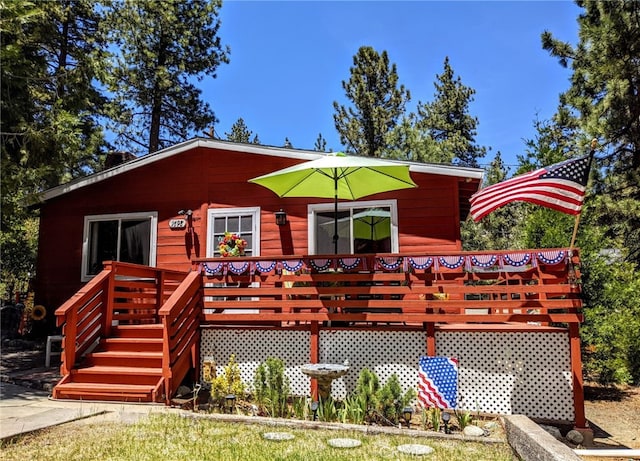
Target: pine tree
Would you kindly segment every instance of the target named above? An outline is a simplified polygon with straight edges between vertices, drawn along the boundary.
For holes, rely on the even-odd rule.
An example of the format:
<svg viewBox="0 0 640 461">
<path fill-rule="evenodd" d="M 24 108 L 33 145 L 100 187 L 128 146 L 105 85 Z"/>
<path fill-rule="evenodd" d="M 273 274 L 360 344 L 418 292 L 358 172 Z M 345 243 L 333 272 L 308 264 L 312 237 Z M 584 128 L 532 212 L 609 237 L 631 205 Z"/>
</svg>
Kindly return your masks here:
<svg viewBox="0 0 640 461">
<path fill-rule="evenodd" d="M 314 145 L 314 150 L 316 151 L 325 152 L 326 150 L 326 141 L 322 135 L 323 134 L 319 133 Z"/>
<path fill-rule="evenodd" d="M 427 103 L 418 102 L 418 118 L 416 124 L 417 128 L 428 135 L 431 139 L 435 141 L 440 151 L 439 158 L 449 158 L 449 161 L 462 166 L 477 167 L 479 158 L 485 157 L 486 148 L 478 146 L 475 141 L 478 118 L 469 115 L 469 105 L 474 99 L 475 90 L 464 85 L 460 77 L 456 77 L 447 57 L 445 57 L 443 74 L 437 75 L 437 80 L 434 84 L 436 91 L 433 102 Z"/>
<path fill-rule="evenodd" d="M 0 56 L 2 157 L 1 208 L 2 283 L 17 283 L 19 278 L 23 281 L 34 273 L 37 228 L 34 211 L 24 207 L 25 203 L 30 203 L 38 192 L 96 169 L 103 145 L 103 137 L 97 121 L 103 101 L 93 82 L 101 70 L 101 50 L 105 48 L 103 39 L 98 30 L 100 16 L 95 9 L 95 2 L 88 0 L 68 0 L 46 3 L 13 1 L 4 2 L 0 25 L 2 45 Z"/>
<path fill-rule="evenodd" d="M 620 242 L 626 249 L 628 259 L 640 266 L 640 173 L 640 77 L 640 2 L 627 0 L 613 2 L 581 1 L 575 2 L 585 10 L 578 16 L 579 32 L 579 43 L 575 46 L 558 40 L 547 30 L 542 35 L 542 45 L 562 66 L 572 68 L 571 87 L 561 95 L 561 101 L 579 121 L 579 126 L 588 138 L 597 138 L 601 144 L 597 164 L 606 174 L 596 182 L 598 218 L 594 223 L 608 227 L 605 235 Z"/>
<path fill-rule="evenodd" d="M 113 57 L 114 64 L 106 75 L 108 88 L 115 96 L 109 113 L 112 123 L 110 127 L 117 135 L 116 143 L 126 150 L 134 152 L 154 152 L 175 142 L 186 139 L 216 122 L 215 116 L 209 105 L 201 99 L 201 91 L 193 83 L 194 78 L 200 80 L 206 76 L 215 78 L 217 66 L 228 62 L 229 49 L 222 46 L 218 33 L 220 22 L 217 16 L 222 2 L 218 0 L 165 1 L 159 0 L 114 0 L 109 11 L 108 20 L 105 26 L 109 29 L 111 40 L 119 45 L 120 53 Z"/>
<path fill-rule="evenodd" d="M 398 77 L 395 63 L 390 65 L 386 50 L 380 54 L 371 47 L 363 46 L 353 58 L 353 65 L 350 69 L 351 76 L 349 80 L 341 82 L 347 98 L 352 103 L 349 108 L 334 102 L 334 122 L 342 144 L 346 146 L 346 151 L 373 157 L 382 157 L 386 144 L 386 136 L 393 130 L 399 118 L 404 112 L 406 103 L 410 100 L 410 92 L 402 85 L 398 86 Z"/>
<path fill-rule="evenodd" d="M 249 130 L 245 123 L 244 119 L 241 117 L 232 125 L 230 133 L 225 133 L 228 141 L 236 142 L 241 143 L 249 143 L 252 134 L 253 134 L 251 130 Z M 257 134 L 254 138 L 254 142 L 257 138 Z"/>
</svg>

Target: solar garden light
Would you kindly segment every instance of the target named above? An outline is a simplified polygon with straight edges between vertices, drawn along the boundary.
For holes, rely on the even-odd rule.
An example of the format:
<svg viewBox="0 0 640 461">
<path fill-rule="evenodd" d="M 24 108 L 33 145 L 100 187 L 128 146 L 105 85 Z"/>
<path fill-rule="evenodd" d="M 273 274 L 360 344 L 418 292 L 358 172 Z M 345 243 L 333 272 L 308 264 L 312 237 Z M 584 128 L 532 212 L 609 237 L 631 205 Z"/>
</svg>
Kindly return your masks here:
<svg viewBox="0 0 640 461">
<path fill-rule="evenodd" d="M 445 412 L 443 411 L 441 416 L 444 423 L 444 430 L 445 434 L 450 434 L 449 423 L 451 416 L 448 412 Z"/>
<path fill-rule="evenodd" d="M 317 420 L 317 414 L 319 405 L 318 401 L 312 401 L 310 407 L 310 408 L 313 413 L 313 419 L 314 421 Z"/>
<path fill-rule="evenodd" d="M 225 408 L 228 413 L 232 413 L 233 409 L 234 409 L 235 405 L 236 396 L 233 394 L 227 394 L 225 398 Z"/>
<path fill-rule="evenodd" d="M 413 412 L 413 408 L 409 406 L 403 408 L 403 416 L 408 428 L 410 428 L 410 424 Z"/>
</svg>

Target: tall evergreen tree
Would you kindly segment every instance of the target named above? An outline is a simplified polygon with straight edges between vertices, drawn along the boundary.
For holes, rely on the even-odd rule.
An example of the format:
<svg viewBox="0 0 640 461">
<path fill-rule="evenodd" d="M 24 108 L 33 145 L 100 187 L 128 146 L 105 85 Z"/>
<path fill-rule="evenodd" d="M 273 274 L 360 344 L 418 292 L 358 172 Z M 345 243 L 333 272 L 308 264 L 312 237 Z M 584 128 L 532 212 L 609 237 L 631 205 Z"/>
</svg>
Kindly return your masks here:
<svg viewBox="0 0 640 461">
<path fill-rule="evenodd" d="M 85 174 L 95 168 L 103 141 L 101 130 L 96 122 L 103 100 L 93 83 L 100 70 L 101 50 L 106 47 L 98 29 L 100 17 L 92 0 L 68 0 L 46 3 L 10 0 L 3 4 L 0 36 L 2 41 L 0 55 L 2 158 L 1 204 L 2 210 L 2 281 L 24 279 L 28 273 L 34 274 L 36 228 L 33 212 L 23 207 L 30 197 L 45 189 L 77 176 Z"/>
<path fill-rule="evenodd" d="M 371 47 L 362 46 L 353 59 L 353 65 L 350 69 L 350 79 L 341 83 L 351 106 L 347 107 L 334 102 L 334 122 L 342 144 L 346 146 L 346 151 L 373 157 L 382 157 L 386 144 L 386 136 L 393 130 L 399 118 L 404 112 L 406 103 L 410 100 L 410 93 L 403 85 L 399 85 L 396 64 L 390 64 L 386 50 L 380 54 Z"/>
<path fill-rule="evenodd" d="M 598 166 L 604 168 L 605 176 L 597 183 L 600 224 L 608 226 L 607 235 L 622 242 L 627 249 L 629 259 L 640 265 L 640 177 L 640 2 L 629 0 L 610 2 L 579 0 L 576 4 L 585 10 L 578 16 L 579 32 L 579 43 L 575 46 L 557 39 L 547 30 L 542 35 L 542 46 L 564 66 L 572 69 L 571 87 L 561 95 L 561 103 L 567 106 L 578 119 L 580 127 L 588 137 L 595 137 L 601 142 L 603 152 L 599 154 Z"/>
<path fill-rule="evenodd" d="M 186 139 L 216 122 L 215 116 L 209 105 L 201 100 L 201 91 L 193 83 L 194 78 L 200 80 L 206 76 L 216 77 L 217 66 L 228 62 L 229 49 L 222 45 L 218 32 L 220 25 L 218 17 L 221 0 L 164 1 L 160 0 L 113 0 L 106 25 L 110 31 L 111 40 L 120 46 L 119 54 L 113 57 L 113 64 L 107 75 L 108 88 L 115 96 L 109 115 L 112 121 L 111 127 L 117 134 L 116 143 L 126 150 L 134 152 L 154 152 L 172 143 Z"/>
<path fill-rule="evenodd" d="M 418 129 L 416 125 L 416 115 L 412 113 L 403 116 L 400 121 L 386 136 L 386 147 L 383 156 L 387 158 L 391 158 L 400 160 L 427 163 L 451 163 L 451 156 L 447 153 L 441 150 L 436 142 L 427 134 L 422 130 Z"/>
<path fill-rule="evenodd" d="M 230 133 L 225 133 L 227 140 L 240 143 L 249 143 L 252 134 L 253 134 L 251 130 L 249 130 L 245 123 L 244 119 L 241 117 L 232 125 Z M 257 136 L 253 139 L 257 139 Z"/>
<path fill-rule="evenodd" d="M 326 141 L 322 135 L 323 134 L 319 133 L 314 145 L 314 150 L 316 151 L 325 152 L 326 150 Z"/>
<path fill-rule="evenodd" d="M 435 141 L 441 153 L 439 157 L 444 158 L 449 157 L 450 161 L 459 165 L 473 167 L 478 167 L 478 159 L 484 157 L 486 153 L 486 148 L 477 145 L 475 139 L 477 132 L 478 119 L 469 114 L 469 105 L 474 99 L 475 90 L 463 84 L 460 76 L 456 77 L 447 57 L 445 57 L 443 74 L 437 75 L 437 80 L 434 84 L 436 91 L 433 102 L 427 103 L 419 102 L 417 107 L 418 115 L 416 126 Z"/>
</svg>

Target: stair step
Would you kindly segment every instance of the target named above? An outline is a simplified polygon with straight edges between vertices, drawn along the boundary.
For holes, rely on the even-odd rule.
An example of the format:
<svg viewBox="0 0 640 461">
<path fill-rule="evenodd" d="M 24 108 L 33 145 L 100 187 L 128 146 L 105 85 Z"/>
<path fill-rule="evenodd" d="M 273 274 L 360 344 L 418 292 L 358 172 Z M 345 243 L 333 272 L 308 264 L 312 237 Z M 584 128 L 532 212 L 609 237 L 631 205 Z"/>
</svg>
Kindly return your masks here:
<svg viewBox="0 0 640 461">
<path fill-rule="evenodd" d="M 111 333 L 112 337 L 127 338 L 163 338 L 163 324 L 143 324 L 141 325 L 120 325 L 112 327 Z"/>
<path fill-rule="evenodd" d="M 132 402 L 153 402 L 153 392 L 157 385 L 106 384 L 102 383 L 86 383 L 70 382 L 63 384 L 58 384 L 53 391 L 53 397 L 58 399 L 97 400 Z"/>
<path fill-rule="evenodd" d="M 135 375 L 162 375 L 162 368 L 156 367 L 121 366 L 91 366 L 89 367 L 79 368 L 73 371 L 92 374 L 112 374 Z"/>
<path fill-rule="evenodd" d="M 161 352 L 163 347 L 163 340 L 162 338 L 114 337 L 106 338 L 100 343 L 100 351 L 118 351 L 141 352 Z"/>
<path fill-rule="evenodd" d="M 162 368 L 156 368 L 134 367 L 112 366 L 92 366 L 73 370 L 72 369 L 71 382 L 76 383 L 93 383 L 98 384 L 102 383 L 142 385 L 150 385 L 155 383 L 162 378 Z"/>
<path fill-rule="evenodd" d="M 117 351 L 108 351 L 94 352 L 86 355 L 84 364 L 91 366 L 125 366 L 134 363 L 136 366 L 146 368 L 158 368 L 162 367 L 162 360 L 163 356 L 162 352 L 152 351 L 143 352 Z"/>
</svg>

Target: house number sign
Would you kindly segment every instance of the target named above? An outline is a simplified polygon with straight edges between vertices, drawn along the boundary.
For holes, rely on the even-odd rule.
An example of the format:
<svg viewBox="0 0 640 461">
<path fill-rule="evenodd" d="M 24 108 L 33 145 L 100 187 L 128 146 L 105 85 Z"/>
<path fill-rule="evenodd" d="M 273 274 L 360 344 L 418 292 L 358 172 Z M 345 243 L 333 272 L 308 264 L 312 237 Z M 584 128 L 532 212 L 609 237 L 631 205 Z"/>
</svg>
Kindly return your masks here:
<svg viewBox="0 0 640 461">
<path fill-rule="evenodd" d="M 186 226 L 186 220 L 184 219 L 171 219 L 169 222 L 169 228 L 172 229 L 184 229 Z"/>
</svg>

